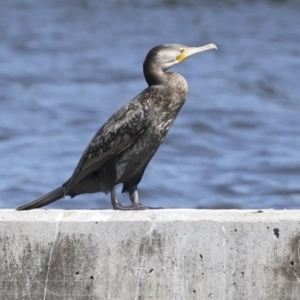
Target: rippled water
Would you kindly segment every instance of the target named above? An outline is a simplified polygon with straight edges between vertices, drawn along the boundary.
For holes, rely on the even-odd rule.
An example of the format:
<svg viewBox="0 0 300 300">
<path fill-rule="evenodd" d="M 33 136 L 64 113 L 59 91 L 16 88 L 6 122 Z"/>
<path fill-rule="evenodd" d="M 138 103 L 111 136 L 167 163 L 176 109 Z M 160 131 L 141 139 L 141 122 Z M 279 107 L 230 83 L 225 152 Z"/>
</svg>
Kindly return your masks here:
<svg viewBox="0 0 300 300">
<path fill-rule="evenodd" d="M 150 164 L 139 186 L 143 204 L 171 207 L 300 208 L 300 6 L 297 1 L 236 1 L 209 1 L 201 5 L 196 1 L 142 1 L 112 1 L 109 5 L 96 1 L 2 1 L 0 16 L 0 207 L 15 207 L 42 195 L 65 182 L 72 173 L 84 149 L 96 131 L 112 113 L 146 87 L 142 72 L 142 63 L 148 50 L 160 43 L 180 43 L 196 47 L 213 41 L 220 49 L 195 56 L 173 69 L 186 77 L 190 88 L 189 98 L 178 117 L 165 141 Z M 76 208 L 111 208 L 109 197 L 103 194 L 92 194 L 56 202 L 51 207 Z M 127 195 L 122 195 L 121 201 L 127 201 Z"/>
</svg>

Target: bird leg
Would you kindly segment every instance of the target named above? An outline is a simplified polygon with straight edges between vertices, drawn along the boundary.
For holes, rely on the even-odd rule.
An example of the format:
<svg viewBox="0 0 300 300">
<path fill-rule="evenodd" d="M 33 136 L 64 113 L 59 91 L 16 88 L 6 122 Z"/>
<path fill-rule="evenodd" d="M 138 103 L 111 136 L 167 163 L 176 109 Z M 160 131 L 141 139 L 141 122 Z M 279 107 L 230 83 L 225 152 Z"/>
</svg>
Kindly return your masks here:
<svg viewBox="0 0 300 300">
<path fill-rule="evenodd" d="M 115 187 L 112 188 L 111 193 L 111 199 L 112 205 L 114 210 L 137 210 L 156 209 L 163 209 L 163 207 L 150 207 L 142 205 L 139 201 L 138 195 L 137 186 L 133 186 L 128 189 L 129 191 L 130 201 L 131 199 L 132 204 L 128 206 L 122 206 L 119 202 L 116 194 Z"/>
<path fill-rule="evenodd" d="M 123 206 L 119 203 L 116 192 L 115 187 L 114 186 L 111 190 L 110 195 L 111 193 L 111 202 L 114 210 L 116 210 L 120 209 L 122 208 L 119 208 Z"/>
</svg>

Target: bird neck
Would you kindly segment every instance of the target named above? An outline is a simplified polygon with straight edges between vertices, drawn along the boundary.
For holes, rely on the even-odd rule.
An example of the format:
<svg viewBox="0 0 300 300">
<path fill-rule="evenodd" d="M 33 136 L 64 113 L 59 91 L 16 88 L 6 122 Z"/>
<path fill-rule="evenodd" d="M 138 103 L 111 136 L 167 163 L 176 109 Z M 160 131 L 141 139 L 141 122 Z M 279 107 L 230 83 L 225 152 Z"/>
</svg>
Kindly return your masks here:
<svg viewBox="0 0 300 300">
<path fill-rule="evenodd" d="M 159 66 L 158 66 L 154 63 L 149 63 L 146 61 L 143 66 L 144 76 L 146 81 L 149 86 L 156 85 L 160 85 L 166 83 L 167 83 L 169 73 L 167 73 Z"/>
</svg>

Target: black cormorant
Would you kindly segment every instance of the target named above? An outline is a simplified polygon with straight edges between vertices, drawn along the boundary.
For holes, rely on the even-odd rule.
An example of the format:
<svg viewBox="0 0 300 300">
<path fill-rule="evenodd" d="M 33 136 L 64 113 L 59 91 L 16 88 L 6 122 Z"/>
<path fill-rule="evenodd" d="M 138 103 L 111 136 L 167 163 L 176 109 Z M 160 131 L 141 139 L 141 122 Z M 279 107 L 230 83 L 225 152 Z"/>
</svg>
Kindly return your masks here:
<svg viewBox="0 0 300 300">
<path fill-rule="evenodd" d="M 110 193 L 113 208 L 117 210 L 140 210 L 150 208 L 141 204 L 139 200 L 137 186 L 140 181 L 147 166 L 165 137 L 187 97 L 188 87 L 186 80 L 179 74 L 165 71 L 191 56 L 204 51 L 217 48 L 213 43 L 200 47 L 189 47 L 177 44 L 165 44 L 153 48 L 147 55 L 143 65 L 144 74 L 148 87 L 131 101 L 116 112 L 108 120 L 98 131 L 85 150 L 72 176 L 62 186 L 31 202 L 17 208 L 17 210 L 25 210 L 42 207 L 67 196 L 74 197 L 79 194 L 101 192 Z M 114 186 L 121 183 L 123 184 L 122 192 L 128 192 L 132 203 L 128 206 L 123 206 L 119 203 Z"/>
</svg>

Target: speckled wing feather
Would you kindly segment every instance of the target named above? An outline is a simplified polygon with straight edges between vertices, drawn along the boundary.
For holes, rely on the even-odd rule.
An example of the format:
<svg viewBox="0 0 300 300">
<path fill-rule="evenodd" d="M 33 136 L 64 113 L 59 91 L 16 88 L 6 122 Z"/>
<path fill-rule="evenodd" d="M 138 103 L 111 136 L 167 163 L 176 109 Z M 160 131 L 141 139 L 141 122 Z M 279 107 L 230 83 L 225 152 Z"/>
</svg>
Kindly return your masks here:
<svg viewBox="0 0 300 300">
<path fill-rule="evenodd" d="M 131 102 L 116 112 L 99 130 L 93 138 L 84 152 L 72 176 L 66 184 L 65 189 L 65 194 L 80 181 L 86 176 L 99 168 L 112 157 L 122 152 L 132 145 L 135 141 L 144 131 L 148 127 L 149 123 L 148 119 L 145 116 L 145 112 L 141 104 L 137 102 Z"/>
</svg>

